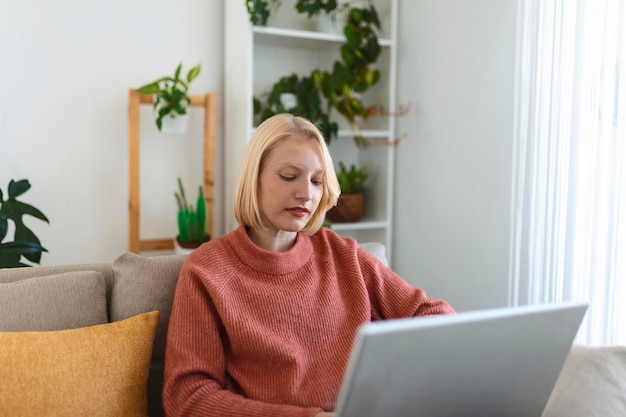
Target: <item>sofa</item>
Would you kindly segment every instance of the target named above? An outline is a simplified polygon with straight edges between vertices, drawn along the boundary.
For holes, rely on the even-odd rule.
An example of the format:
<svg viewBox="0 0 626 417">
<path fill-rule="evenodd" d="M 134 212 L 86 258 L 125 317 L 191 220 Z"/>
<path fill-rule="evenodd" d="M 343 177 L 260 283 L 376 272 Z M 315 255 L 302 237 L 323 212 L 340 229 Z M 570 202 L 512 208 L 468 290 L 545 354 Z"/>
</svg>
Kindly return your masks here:
<svg viewBox="0 0 626 417">
<path fill-rule="evenodd" d="M 139 416 L 164 416 L 161 395 L 166 332 L 178 274 L 186 255 L 162 255 L 149 257 L 124 252 L 108 263 L 44 266 L 0 270 L 0 403 L 0 416 L 40 415 Z M 544 413 L 544 417 L 626 416 L 626 348 L 616 347 L 593 348 L 575 346 L 570 353 Z M 383 245 L 364 243 L 365 248 L 386 263 Z"/>
</svg>

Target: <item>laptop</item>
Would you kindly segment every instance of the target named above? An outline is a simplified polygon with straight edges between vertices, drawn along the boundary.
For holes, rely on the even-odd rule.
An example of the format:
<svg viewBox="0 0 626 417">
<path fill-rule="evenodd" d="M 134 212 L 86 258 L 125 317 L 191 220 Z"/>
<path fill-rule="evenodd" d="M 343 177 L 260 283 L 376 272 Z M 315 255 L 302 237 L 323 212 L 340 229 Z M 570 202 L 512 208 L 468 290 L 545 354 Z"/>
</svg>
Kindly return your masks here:
<svg viewBox="0 0 626 417">
<path fill-rule="evenodd" d="M 540 417 L 558 377 L 587 308 L 587 303 L 563 303 L 463 312 L 456 315 L 401 319 L 373 322 L 362 326 L 356 337 L 354 346 L 337 401 L 336 417 Z"/>
</svg>

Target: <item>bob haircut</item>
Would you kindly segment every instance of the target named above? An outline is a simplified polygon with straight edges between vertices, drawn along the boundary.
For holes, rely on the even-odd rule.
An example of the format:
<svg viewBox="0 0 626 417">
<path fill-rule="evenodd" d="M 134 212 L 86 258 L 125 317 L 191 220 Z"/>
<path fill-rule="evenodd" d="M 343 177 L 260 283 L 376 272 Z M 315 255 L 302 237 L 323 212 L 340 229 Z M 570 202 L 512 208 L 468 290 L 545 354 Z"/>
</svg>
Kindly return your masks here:
<svg viewBox="0 0 626 417">
<path fill-rule="evenodd" d="M 237 221 L 240 225 L 254 228 L 267 230 L 267 226 L 263 223 L 258 201 L 258 186 L 260 174 L 271 151 L 284 141 L 294 137 L 309 139 L 317 142 L 320 152 L 322 165 L 324 172 L 322 182 L 323 190 L 319 205 L 301 232 L 310 236 L 317 232 L 323 224 L 326 212 L 335 205 L 340 194 L 340 188 L 332 160 L 322 134 L 314 124 L 304 118 L 284 113 L 270 117 L 257 127 L 246 148 L 239 174 L 234 197 L 234 214 Z"/>
</svg>

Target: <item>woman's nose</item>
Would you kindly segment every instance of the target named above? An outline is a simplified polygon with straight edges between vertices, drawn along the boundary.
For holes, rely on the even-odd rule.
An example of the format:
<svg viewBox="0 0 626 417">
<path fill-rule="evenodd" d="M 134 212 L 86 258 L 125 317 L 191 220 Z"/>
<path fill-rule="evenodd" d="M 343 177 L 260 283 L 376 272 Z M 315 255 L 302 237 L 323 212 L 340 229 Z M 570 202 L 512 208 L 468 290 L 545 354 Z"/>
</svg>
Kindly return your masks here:
<svg viewBox="0 0 626 417">
<path fill-rule="evenodd" d="M 296 191 L 296 198 L 307 201 L 311 199 L 312 197 L 312 190 L 313 184 L 311 184 L 308 180 L 306 181 L 302 181 L 299 185 L 298 183 L 298 187 Z"/>
</svg>

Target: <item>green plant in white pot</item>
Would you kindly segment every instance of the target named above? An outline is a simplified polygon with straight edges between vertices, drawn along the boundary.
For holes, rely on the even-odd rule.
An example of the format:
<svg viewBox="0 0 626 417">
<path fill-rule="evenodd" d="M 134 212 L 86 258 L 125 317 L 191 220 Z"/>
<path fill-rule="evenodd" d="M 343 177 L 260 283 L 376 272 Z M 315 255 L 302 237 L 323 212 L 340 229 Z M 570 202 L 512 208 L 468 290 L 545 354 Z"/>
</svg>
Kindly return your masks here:
<svg viewBox="0 0 626 417">
<path fill-rule="evenodd" d="M 166 76 L 160 78 L 137 89 L 138 92 L 142 94 L 154 95 L 154 108 L 157 113 L 156 124 L 159 131 L 163 131 L 164 122 L 169 122 L 175 120 L 185 120 L 188 115 L 188 109 L 191 103 L 188 93 L 191 82 L 199 75 L 201 69 L 200 64 L 190 69 L 185 79 L 181 78 L 182 62 L 176 69 L 173 77 Z"/>
<path fill-rule="evenodd" d="M 10 180 L 7 190 L 7 198 L 5 201 L 3 191 L 0 188 L 0 268 L 9 268 L 31 266 L 22 261 L 22 257 L 31 262 L 39 264 L 42 252 L 47 252 L 34 232 L 25 225 L 22 218 L 26 215 L 34 217 L 49 223 L 48 218 L 38 209 L 26 203 L 17 200 L 17 198 L 26 192 L 31 186 L 28 180 L 23 179 L 18 181 Z M 13 222 L 14 226 L 13 241 L 4 241 L 8 234 L 9 228 L 9 219 Z"/>
<path fill-rule="evenodd" d="M 181 178 L 178 176 L 178 192 L 174 192 L 178 208 L 177 217 L 178 235 L 175 242 L 182 248 L 192 250 L 198 247 L 203 243 L 209 241 L 210 237 L 206 231 L 206 219 L 207 215 L 206 202 L 202 186 L 198 186 L 198 196 L 196 200 L 196 205 L 188 204 Z"/>
</svg>

